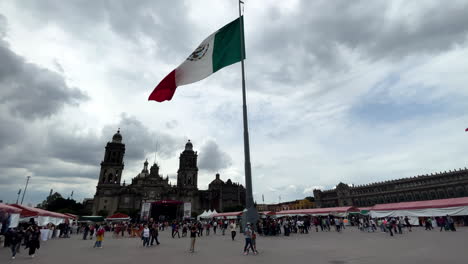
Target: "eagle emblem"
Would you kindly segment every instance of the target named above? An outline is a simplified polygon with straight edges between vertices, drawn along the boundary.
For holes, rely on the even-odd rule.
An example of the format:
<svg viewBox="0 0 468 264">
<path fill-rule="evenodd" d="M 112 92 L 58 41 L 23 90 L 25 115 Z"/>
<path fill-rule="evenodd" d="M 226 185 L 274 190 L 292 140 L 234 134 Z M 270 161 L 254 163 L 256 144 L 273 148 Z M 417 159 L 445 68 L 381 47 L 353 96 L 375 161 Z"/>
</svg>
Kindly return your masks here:
<svg viewBox="0 0 468 264">
<path fill-rule="evenodd" d="M 207 52 L 209 48 L 209 43 L 203 43 L 198 47 L 197 47 L 193 53 L 187 58 L 187 60 L 194 61 L 200 60 L 200 59 L 204 57 Z"/>
</svg>

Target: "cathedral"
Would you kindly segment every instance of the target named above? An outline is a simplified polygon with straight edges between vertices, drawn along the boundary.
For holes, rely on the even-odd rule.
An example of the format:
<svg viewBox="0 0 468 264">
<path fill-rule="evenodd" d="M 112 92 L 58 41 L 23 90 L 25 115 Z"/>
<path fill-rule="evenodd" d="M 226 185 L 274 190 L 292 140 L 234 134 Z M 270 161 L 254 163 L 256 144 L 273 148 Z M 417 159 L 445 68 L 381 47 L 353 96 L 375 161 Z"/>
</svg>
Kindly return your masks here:
<svg viewBox="0 0 468 264">
<path fill-rule="evenodd" d="M 213 209 L 222 212 L 227 208 L 245 206 L 245 188 L 240 184 L 234 183 L 229 179 L 225 182 L 220 179 L 220 175 L 216 174 L 215 178 L 209 185 L 208 190 L 198 190 L 198 172 L 197 161 L 198 153 L 193 150 L 193 145 L 189 140 L 179 158 L 179 168 L 177 172 L 177 185 L 171 185 L 168 178 L 159 174 L 159 166 L 156 162 L 149 167 L 149 162 L 145 161 L 141 172 L 133 178 L 130 184 L 121 183 L 122 174 L 124 169 L 124 163 L 125 145 L 121 134 L 119 130 L 106 145 L 104 158 L 102 162 L 95 195 L 91 203 L 93 215 L 104 214 L 111 215 L 117 212 L 139 212 L 144 204 L 153 204 L 164 205 L 152 210 L 152 216 L 156 213 L 163 214 L 170 218 L 181 216 L 182 206 L 174 206 L 173 212 L 166 206 L 173 205 L 189 204 L 192 216 L 198 214 L 205 210 Z"/>
</svg>

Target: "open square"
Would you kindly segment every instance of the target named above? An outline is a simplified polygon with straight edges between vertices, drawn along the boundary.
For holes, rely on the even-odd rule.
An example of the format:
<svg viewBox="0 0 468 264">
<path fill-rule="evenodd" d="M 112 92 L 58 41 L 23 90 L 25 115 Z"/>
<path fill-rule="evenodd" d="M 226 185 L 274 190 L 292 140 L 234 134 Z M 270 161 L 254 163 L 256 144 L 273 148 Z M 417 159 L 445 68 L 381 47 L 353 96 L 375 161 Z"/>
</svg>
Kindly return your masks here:
<svg viewBox="0 0 468 264">
<path fill-rule="evenodd" d="M 0 263 L 71 264 L 94 263 L 106 264 L 129 263 L 192 263 L 196 264 L 209 263 L 255 263 L 276 264 L 282 263 L 349 264 L 353 263 L 368 264 L 376 263 L 383 264 L 397 263 L 430 264 L 448 263 L 457 264 L 466 263 L 468 252 L 466 248 L 468 240 L 468 228 L 458 228 L 457 232 L 424 231 L 423 228 L 414 228 L 412 233 L 405 232 L 401 235 L 390 236 L 380 232 L 370 233 L 358 231 L 356 227 L 348 227 L 342 233 L 333 232 L 311 232 L 307 234 L 292 234 L 288 238 L 282 235 L 274 237 L 266 237 L 258 236 L 257 241 L 258 255 L 242 255 L 244 239 L 242 234 L 238 234 L 234 242 L 229 235 L 222 236 L 220 232 L 197 238 L 195 254 L 189 253 L 189 238 L 170 238 L 170 230 L 160 232 L 160 245 L 147 248 L 143 248 L 141 238 L 112 238 L 111 233 L 106 233 L 102 249 L 93 248 L 94 240 L 82 240 L 80 236 L 74 235 L 68 239 L 56 239 L 42 242 L 41 247 L 34 259 L 29 258 L 25 250 L 18 254 L 16 260 L 10 260 L 10 251 L 4 247 L 0 251 Z"/>
</svg>

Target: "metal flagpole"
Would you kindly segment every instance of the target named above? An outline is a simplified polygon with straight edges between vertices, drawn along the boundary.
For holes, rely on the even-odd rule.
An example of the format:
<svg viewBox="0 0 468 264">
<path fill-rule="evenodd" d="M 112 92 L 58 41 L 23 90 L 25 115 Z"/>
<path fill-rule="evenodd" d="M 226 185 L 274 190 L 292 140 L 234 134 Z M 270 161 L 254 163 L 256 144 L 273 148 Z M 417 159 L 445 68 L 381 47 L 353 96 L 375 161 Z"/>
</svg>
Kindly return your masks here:
<svg viewBox="0 0 468 264">
<path fill-rule="evenodd" d="M 256 225 L 258 218 L 258 213 L 254 205 L 253 197 L 251 169 L 249 140 L 247 111 L 246 100 L 245 75 L 244 66 L 244 56 L 245 58 L 244 49 L 244 38 L 243 23 L 243 19 L 240 19 L 241 43 L 241 58 L 242 80 L 242 88 L 243 110 L 243 118 L 244 140 L 245 169 L 246 200 L 246 208 L 243 215 L 243 226 L 244 228 L 247 222 L 251 223 L 255 229 Z M 241 0 L 239 0 L 239 17 L 243 16 L 242 15 L 242 5 L 245 3 Z"/>
</svg>

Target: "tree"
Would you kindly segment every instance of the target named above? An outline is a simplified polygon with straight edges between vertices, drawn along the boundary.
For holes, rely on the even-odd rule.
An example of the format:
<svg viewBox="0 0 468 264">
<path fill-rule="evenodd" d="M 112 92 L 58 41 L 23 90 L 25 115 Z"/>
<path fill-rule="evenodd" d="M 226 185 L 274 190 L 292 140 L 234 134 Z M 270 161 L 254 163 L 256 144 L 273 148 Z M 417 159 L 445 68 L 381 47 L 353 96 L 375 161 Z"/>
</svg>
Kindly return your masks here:
<svg viewBox="0 0 468 264">
<path fill-rule="evenodd" d="M 87 215 L 91 214 L 84 206 L 83 204 L 78 202 L 75 200 L 67 198 L 68 199 L 64 199 L 60 193 L 56 192 L 53 194 L 48 196 L 46 200 L 37 206 L 40 208 L 51 211 L 62 213 L 69 213 L 79 215 Z"/>
<path fill-rule="evenodd" d="M 315 202 L 315 198 L 310 196 L 304 198 L 311 202 Z"/>
</svg>

